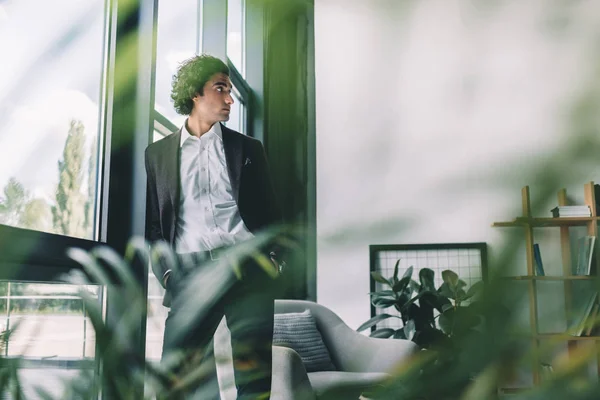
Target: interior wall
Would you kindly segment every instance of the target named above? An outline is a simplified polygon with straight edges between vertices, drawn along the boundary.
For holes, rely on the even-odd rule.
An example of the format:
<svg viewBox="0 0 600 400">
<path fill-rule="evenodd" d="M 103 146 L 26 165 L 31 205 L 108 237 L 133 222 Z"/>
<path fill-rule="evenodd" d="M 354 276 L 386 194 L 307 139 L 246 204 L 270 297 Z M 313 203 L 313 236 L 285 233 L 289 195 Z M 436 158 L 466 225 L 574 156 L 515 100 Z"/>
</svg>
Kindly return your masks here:
<svg viewBox="0 0 600 400">
<path fill-rule="evenodd" d="M 315 46 L 317 185 L 317 301 L 331 308 L 354 329 L 370 317 L 368 245 L 391 243 L 431 243 L 488 242 L 491 265 L 504 254 L 510 230 L 491 227 L 492 222 L 509 220 L 521 214 L 521 187 L 530 185 L 535 216 L 550 216 L 549 210 L 556 205 L 556 191 L 565 186 L 573 202 L 583 202 L 583 183 L 600 178 L 597 105 L 600 105 L 600 53 L 594 42 L 599 32 L 600 8 L 591 1 L 576 2 L 445 0 L 406 1 L 390 0 L 315 0 Z M 558 232 L 536 232 L 548 273 L 561 273 Z M 525 257 L 521 253 L 510 267 L 513 273 L 525 274 Z M 495 267 L 509 270 L 507 264 Z"/>
</svg>

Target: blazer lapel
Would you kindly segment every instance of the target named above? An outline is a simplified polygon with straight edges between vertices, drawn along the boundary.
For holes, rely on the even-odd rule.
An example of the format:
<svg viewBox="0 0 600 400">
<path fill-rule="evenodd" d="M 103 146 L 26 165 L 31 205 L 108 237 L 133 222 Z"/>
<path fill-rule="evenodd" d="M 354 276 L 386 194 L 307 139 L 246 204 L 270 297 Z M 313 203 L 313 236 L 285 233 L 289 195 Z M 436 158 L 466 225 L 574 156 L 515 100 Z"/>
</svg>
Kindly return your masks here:
<svg viewBox="0 0 600 400">
<path fill-rule="evenodd" d="M 236 203 L 238 202 L 241 170 L 243 153 L 242 142 L 242 137 L 221 124 L 224 150 L 227 162 L 228 172 L 233 193 Z"/>
</svg>

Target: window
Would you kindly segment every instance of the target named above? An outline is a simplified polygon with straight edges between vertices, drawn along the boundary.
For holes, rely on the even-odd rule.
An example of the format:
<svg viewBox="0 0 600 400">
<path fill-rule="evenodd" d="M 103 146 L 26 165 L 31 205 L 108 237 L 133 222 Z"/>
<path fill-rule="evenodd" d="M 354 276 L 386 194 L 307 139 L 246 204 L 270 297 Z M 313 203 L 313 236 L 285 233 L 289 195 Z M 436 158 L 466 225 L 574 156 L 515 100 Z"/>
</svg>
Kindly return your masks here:
<svg viewBox="0 0 600 400">
<path fill-rule="evenodd" d="M 240 73 L 242 77 L 245 77 L 245 67 L 244 58 L 245 54 L 244 15 L 244 0 L 227 0 L 227 55 L 235 67 Z"/>
<path fill-rule="evenodd" d="M 93 326 L 86 314 L 85 307 L 79 293 L 80 287 L 74 285 L 13 282 L 0 282 L 0 333 L 17 328 L 4 345 L 2 351 L 4 356 L 22 356 L 30 358 L 75 359 L 94 358 L 96 341 Z M 92 296 L 101 301 L 101 290 L 99 286 L 87 286 L 83 288 Z"/>
<path fill-rule="evenodd" d="M 158 7 L 157 43 L 155 102 L 155 109 L 179 127 L 186 118 L 176 113 L 170 98 L 172 78 L 181 62 L 195 55 L 199 50 L 199 40 L 200 30 L 198 0 L 161 0 Z"/>
<path fill-rule="evenodd" d="M 246 111 L 245 102 L 238 90 L 233 86 L 232 96 L 234 100 L 234 104 L 232 106 L 229 120 L 224 124 L 229 128 L 242 133 L 246 133 Z"/>
<path fill-rule="evenodd" d="M 96 183 L 99 168 L 97 158 L 99 138 L 102 70 L 104 49 L 104 0 L 58 0 L 50 2 L 23 0 L 0 3 L 0 37 L 12 39 L 0 41 L 0 52 L 3 56 L 0 77 L 0 106 L 3 116 L 0 120 L 0 224 L 81 238 L 93 239 L 95 235 Z"/>
</svg>

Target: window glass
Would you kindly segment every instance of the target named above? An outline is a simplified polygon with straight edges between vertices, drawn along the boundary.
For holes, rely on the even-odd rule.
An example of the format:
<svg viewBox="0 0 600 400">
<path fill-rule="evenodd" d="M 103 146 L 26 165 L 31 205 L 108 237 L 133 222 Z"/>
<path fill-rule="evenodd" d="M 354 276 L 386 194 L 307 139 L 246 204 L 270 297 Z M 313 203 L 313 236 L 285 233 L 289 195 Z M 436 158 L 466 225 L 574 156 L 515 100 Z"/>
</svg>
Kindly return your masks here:
<svg viewBox="0 0 600 400">
<path fill-rule="evenodd" d="M 245 78 L 244 51 L 244 44 L 245 40 L 244 29 L 244 0 L 228 0 L 227 25 L 227 55 L 238 71 Z"/>
<path fill-rule="evenodd" d="M 99 125 L 104 44 L 104 0 L 58 0 L 50 2 L 32 0 L 0 1 L 0 37 L 11 40 L 0 40 L 0 116 L 0 224 L 89 239 L 94 238 L 98 160 Z"/>
<path fill-rule="evenodd" d="M 79 293 L 81 288 L 100 301 L 101 287 L 89 285 L 84 287 L 66 284 L 32 283 L 1 281 L 0 286 L 0 333 L 12 332 L 2 347 L 3 356 L 22 356 L 37 359 L 77 359 L 94 358 L 96 341 L 93 326 L 87 315 L 85 307 Z"/>
<path fill-rule="evenodd" d="M 157 39 L 156 77 L 155 96 L 155 109 L 176 125 L 181 126 L 186 117 L 175 112 L 170 96 L 172 78 L 181 62 L 195 55 L 199 50 L 199 27 L 198 0 L 160 0 L 158 7 Z"/>
</svg>

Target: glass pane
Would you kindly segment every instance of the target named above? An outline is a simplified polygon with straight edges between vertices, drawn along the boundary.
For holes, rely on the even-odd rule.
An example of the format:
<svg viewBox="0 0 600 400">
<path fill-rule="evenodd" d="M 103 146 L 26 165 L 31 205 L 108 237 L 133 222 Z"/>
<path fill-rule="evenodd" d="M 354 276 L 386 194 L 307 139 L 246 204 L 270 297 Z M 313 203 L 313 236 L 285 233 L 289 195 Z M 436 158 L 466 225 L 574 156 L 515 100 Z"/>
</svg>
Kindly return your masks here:
<svg viewBox="0 0 600 400">
<path fill-rule="evenodd" d="M 1 281 L 0 286 L 0 331 L 4 332 L 14 329 L 7 340 L 3 345 L 2 351 L 4 356 L 22 356 L 35 359 L 75 359 L 94 358 L 96 341 L 93 326 L 88 317 L 82 300 L 78 293 L 82 287 L 68 284 L 32 283 L 13 282 Z M 101 287 L 89 285 L 83 287 L 93 297 L 100 301 Z"/>
<path fill-rule="evenodd" d="M 229 128 L 242 133 L 246 134 L 246 128 L 245 124 L 246 116 L 246 108 L 242 101 L 241 96 L 234 86 L 233 93 L 234 103 L 231 108 L 230 119 L 224 124 Z"/>
<path fill-rule="evenodd" d="M 228 57 L 243 77 L 245 77 L 244 52 L 244 44 L 245 40 L 244 29 L 244 0 L 228 0 L 227 31 L 227 55 Z"/>
<path fill-rule="evenodd" d="M 156 78 L 155 99 L 155 109 L 178 126 L 182 125 L 186 117 L 178 115 L 175 111 L 170 96 L 172 78 L 181 62 L 195 55 L 198 51 L 199 35 L 198 0 L 161 0 L 158 5 Z"/>
<path fill-rule="evenodd" d="M 59 0 L 48 2 L 33 0 L 0 2 L 0 37 L 11 39 L 0 41 L 2 60 L 0 64 L 0 123 L 0 223 L 20 227 L 90 239 L 94 238 L 98 162 L 96 155 L 98 149 L 104 38 L 104 0 Z"/>
</svg>

